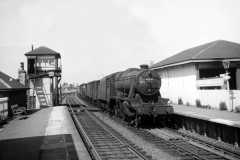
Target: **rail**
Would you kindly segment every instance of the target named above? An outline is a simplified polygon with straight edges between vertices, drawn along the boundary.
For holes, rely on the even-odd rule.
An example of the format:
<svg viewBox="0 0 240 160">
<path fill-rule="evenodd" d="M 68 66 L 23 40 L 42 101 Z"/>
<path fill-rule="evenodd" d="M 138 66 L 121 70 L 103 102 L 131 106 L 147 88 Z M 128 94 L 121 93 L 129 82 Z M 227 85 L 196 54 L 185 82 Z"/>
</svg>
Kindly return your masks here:
<svg viewBox="0 0 240 160">
<path fill-rule="evenodd" d="M 217 154 L 220 154 L 218 153 L 217 152 L 223 153 L 220 155 L 224 157 L 224 158 L 228 158 L 231 159 L 233 157 L 239 159 L 240 159 L 240 155 L 239 151 L 238 153 L 228 148 L 226 148 L 220 147 L 215 144 L 209 143 L 211 142 L 204 141 L 194 137 L 188 135 L 183 133 L 180 133 L 170 128 L 165 127 L 165 129 L 170 131 L 174 133 L 184 137 L 185 140 L 191 142 L 191 141 L 202 145 L 210 148 L 218 152 L 211 151 L 213 150 L 208 150 L 211 152 L 213 152 Z"/>
<path fill-rule="evenodd" d="M 96 123 L 113 136 L 119 142 L 126 148 L 129 148 L 127 149 L 139 158 L 137 159 L 148 160 L 149 160 L 149 156 L 145 155 L 141 153 L 128 143 L 126 142 L 107 126 L 91 113 L 86 109 L 87 108 L 82 107 L 87 115 L 93 119 Z M 74 120 L 75 120 L 77 125 L 82 133 L 83 137 L 85 138 L 87 143 L 92 151 L 95 157 L 100 160 L 101 158 L 101 157 L 98 153 L 91 141 L 87 135 L 88 134 L 84 131 L 83 127 L 78 120 L 73 110 L 69 101 L 68 99 L 68 101 L 70 108 L 72 115 L 73 113 Z M 77 102 L 79 106 L 83 106 L 79 102 L 75 97 L 73 97 L 75 102 Z"/>
<path fill-rule="evenodd" d="M 74 121 L 79 129 L 80 129 L 80 131 L 85 140 L 87 144 L 91 150 L 94 156 L 97 160 L 101 160 L 100 156 L 99 155 L 91 142 L 87 135 L 82 126 L 78 120 L 71 106 L 69 99 L 68 100 L 68 104 L 71 111 L 71 113 L 73 117 Z"/>
</svg>

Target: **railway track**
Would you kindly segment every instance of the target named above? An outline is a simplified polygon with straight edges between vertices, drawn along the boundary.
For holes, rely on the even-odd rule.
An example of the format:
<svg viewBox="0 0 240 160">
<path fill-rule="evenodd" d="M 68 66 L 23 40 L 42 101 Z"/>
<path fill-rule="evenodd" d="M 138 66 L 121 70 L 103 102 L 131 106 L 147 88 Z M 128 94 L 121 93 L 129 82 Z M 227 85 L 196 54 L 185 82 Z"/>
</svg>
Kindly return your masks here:
<svg viewBox="0 0 240 160">
<path fill-rule="evenodd" d="M 128 127 L 128 129 L 140 137 L 141 137 L 146 141 L 153 144 L 158 148 L 167 152 L 174 156 L 181 157 L 181 159 L 199 159 L 203 160 L 216 159 L 220 160 L 233 159 L 239 159 L 239 155 L 233 152 L 228 149 L 217 147 L 214 145 L 209 143 L 205 143 L 202 141 L 188 137 L 186 139 L 187 135 L 183 135 L 179 133 L 176 135 L 171 134 L 164 132 L 158 133 L 163 135 L 161 135 L 161 137 L 149 132 L 148 130 L 140 128 L 138 129 L 132 127 Z M 120 121 L 117 117 L 113 119 L 117 122 L 115 123 L 120 123 L 124 126 L 126 126 L 126 122 Z M 186 138 L 181 138 L 184 136 Z M 173 132 L 173 130 L 170 131 Z"/>
<path fill-rule="evenodd" d="M 212 143 L 211 143 L 205 140 L 191 136 L 185 133 L 181 133 L 177 131 L 166 127 L 167 128 L 159 129 L 156 131 L 161 133 L 159 134 L 165 134 L 166 136 L 168 135 L 170 139 L 174 139 L 173 135 L 179 137 L 179 138 L 189 142 L 190 143 L 194 145 L 196 145 L 207 150 L 211 152 L 213 152 L 222 156 L 228 159 L 240 159 L 240 153 L 239 149 L 238 152 L 235 147 L 231 147 L 231 145 L 227 146 L 229 147 L 225 147 Z"/>
<path fill-rule="evenodd" d="M 193 137 L 189 137 L 188 135 L 184 135 L 173 130 L 166 128 L 167 132 L 158 130 L 157 132 L 160 132 L 161 138 L 155 134 L 151 133 L 147 130 L 142 128 L 138 129 L 131 127 L 127 126 L 125 122 L 120 120 L 119 118 L 113 117 L 113 119 L 116 123 L 120 124 L 124 127 L 126 127 L 132 132 L 140 137 L 145 140 L 145 141 L 155 145 L 158 149 L 162 150 L 182 159 L 204 159 L 202 160 L 216 159 L 220 160 L 227 159 L 240 159 L 238 154 L 226 148 L 217 147 L 216 145 L 209 143 L 204 142 L 198 139 L 194 139 Z M 101 129 L 97 128 L 95 129 L 88 129 L 88 126 L 91 125 L 92 121 L 88 120 L 85 116 L 88 116 L 86 112 L 78 112 L 81 116 L 77 119 L 81 119 L 82 123 L 87 126 L 86 133 L 90 135 L 89 141 L 95 142 L 93 144 L 98 147 L 100 142 L 102 145 L 102 142 L 108 146 L 109 141 L 113 141 L 114 137 L 113 139 L 106 131 L 97 131 Z M 116 146 L 127 146 L 132 143 L 124 138 L 126 143 L 121 143 L 121 145 L 117 141 Z M 103 152 L 99 153 L 110 153 L 108 154 L 114 153 L 110 150 L 114 148 L 112 146 L 108 152 L 104 151 L 104 149 L 97 149 Z M 109 140 L 104 137 L 111 137 Z M 169 134 L 170 132 L 174 132 L 174 134 Z M 145 156 L 146 160 L 152 158 L 146 158 Z M 133 148 L 139 148 L 135 146 Z M 137 159 L 141 159 L 138 156 Z M 101 140 L 96 140 L 99 138 Z M 140 148 L 140 153 L 142 152 Z M 121 152 L 124 153 L 126 152 Z"/>
<path fill-rule="evenodd" d="M 80 133 L 84 139 L 86 145 L 94 159 L 102 160 L 103 159 L 114 159 L 129 160 L 127 159 L 136 160 L 150 160 L 153 158 L 152 157 L 148 155 L 139 148 L 123 137 L 118 133 L 114 130 L 105 124 L 100 120 L 97 118 L 92 114 L 82 107 L 77 109 L 72 108 L 72 104 L 76 106 L 77 105 L 82 106 L 74 98 L 69 96 L 68 101 L 73 118 L 80 132 Z"/>
</svg>

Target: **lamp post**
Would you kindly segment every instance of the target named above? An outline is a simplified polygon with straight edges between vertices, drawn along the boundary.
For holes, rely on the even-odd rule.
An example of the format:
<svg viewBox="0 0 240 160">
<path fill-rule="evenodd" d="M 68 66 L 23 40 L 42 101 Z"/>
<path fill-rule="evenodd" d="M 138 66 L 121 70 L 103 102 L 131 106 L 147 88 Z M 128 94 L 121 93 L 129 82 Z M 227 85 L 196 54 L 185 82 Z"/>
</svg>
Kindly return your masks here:
<svg viewBox="0 0 240 160">
<path fill-rule="evenodd" d="M 223 60 L 222 63 L 224 68 L 226 72 L 227 74 L 228 72 L 228 70 L 230 65 L 230 61 L 228 60 Z"/>
<path fill-rule="evenodd" d="M 225 82 L 227 83 L 227 90 L 229 90 L 229 81 L 228 81 L 231 77 L 229 75 L 228 70 L 230 65 L 230 61 L 228 60 L 223 60 L 222 63 L 224 68 L 226 72 L 224 77 L 223 77 Z"/>
<path fill-rule="evenodd" d="M 230 97 L 229 95 L 230 101 L 231 111 L 233 111 L 233 92 L 229 90 L 229 80 L 231 77 L 229 75 L 228 70 L 230 66 L 230 61 L 228 60 L 223 60 L 222 63 L 224 68 L 226 72 L 223 78 L 224 80 L 227 84 L 227 89 L 230 95 Z"/>
</svg>

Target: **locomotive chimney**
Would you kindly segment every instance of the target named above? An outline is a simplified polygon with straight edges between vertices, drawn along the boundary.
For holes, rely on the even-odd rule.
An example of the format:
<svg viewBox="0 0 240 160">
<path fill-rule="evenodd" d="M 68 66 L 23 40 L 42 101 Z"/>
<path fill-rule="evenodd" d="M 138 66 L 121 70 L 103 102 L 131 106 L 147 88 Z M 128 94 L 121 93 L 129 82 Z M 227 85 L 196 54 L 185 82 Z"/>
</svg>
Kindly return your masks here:
<svg viewBox="0 0 240 160">
<path fill-rule="evenodd" d="M 142 64 L 141 66 L 140 64 L 140 69 L 143 70 L 147 70 L 148 69 L 148 65 L 146 64 Z"/>
</svg>

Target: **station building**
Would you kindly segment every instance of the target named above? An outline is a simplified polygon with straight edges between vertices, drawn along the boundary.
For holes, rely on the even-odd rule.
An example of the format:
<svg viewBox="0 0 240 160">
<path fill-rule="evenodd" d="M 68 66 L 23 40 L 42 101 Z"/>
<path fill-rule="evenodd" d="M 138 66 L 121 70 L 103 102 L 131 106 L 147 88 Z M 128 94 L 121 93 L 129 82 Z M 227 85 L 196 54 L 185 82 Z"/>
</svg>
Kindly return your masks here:
<svg viewBox="0 0 240 160">
<path fill-rule="evenodd" d="M 11 106 L 16 104 L 20 107 L 27 107 L 27 90 L 29 90 L 29 88 L 24 85 L 17 80 L 0 71 L 0 116 L 4 116 L 5 117 L 9 116 L 11 117 L 12 115 Z"/>
<path fill-rule="evenodd" d="M 196 106 L 196 101 L 200 102 L 202 106 L 208 106 L 211 108 L 220 109 L 221 105 L 226 105 L 226 109 L 233 112 L 236 108 L 240 108 L 240 44 L 222 40 L 218 40 L 212 42 L 188 49 L 150 66 L 151 69 L 158 72 L 162 79 L 162 85 L 160 91 L 163 97 L 169 98 L 172 103 L 179 103 Z"/>
<path fill-rule="evenodd" d="M 43 46 L 40 47 L 35 49 L 33 49 L 25 54 L 27 58 L 27 70 L 28 80 L 29 78 L 28 84 L 30 88 L 30 90 L 28 94 L 28 108 L 31 109 L 38 109 L 42 107 L 45 107 L 54 106 L 59 104 L 59 85 L 61 78 L 61 73 L 62 69 L 61 62 L 61 54 L 53 50 Z"/>
</svg>

